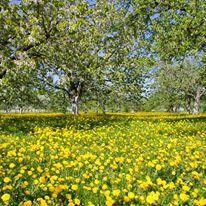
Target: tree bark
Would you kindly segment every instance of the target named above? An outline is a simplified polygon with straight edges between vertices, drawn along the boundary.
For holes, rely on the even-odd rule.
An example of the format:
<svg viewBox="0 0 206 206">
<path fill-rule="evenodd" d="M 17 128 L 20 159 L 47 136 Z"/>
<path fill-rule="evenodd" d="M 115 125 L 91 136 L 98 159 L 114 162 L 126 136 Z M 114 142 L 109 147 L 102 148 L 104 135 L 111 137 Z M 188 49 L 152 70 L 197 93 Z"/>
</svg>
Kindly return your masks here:
<svg viewBox="0 0 206 206">
<path fill-rule="evenodd" d="M 176 105 L 174 105 L 172 109 L 172 112 L 176 113 L 177 111 L 178 113 L 178 106 Z"/>
<path fill-rule="evenodd" d="M 7 70 L 6 69 L 2 69 L 4 70 L 0 71 L 0 79 L 4 79 L 3 78 L 6 74 Z M 1 66 L 0 68 L 1 70 Z"/>
<path fill-rule="evenodd" d="M 74 115 L 78 115 L 79 113 L 78 108 L 78 104 L 79 96 L 73 96 L 72 99 L 72 105 L 71 110 L 72 108 L 72 112 Z"/>
<path fill-rule="evenodd" d="M 194 114 L 195 114 L 199 113 L 200 105 L 200 101 L 202 96 L 205 92 L 206 89 L 201 87 L 198 87 L 196 93 L 194 100 L 193 113 Z"/>
<path fill-rule="evenodd" d="M 190 114 L 192 113 L 192 104 L 191 106 L 192 102 L 192 97 L 189 95 L 187 95 L 185 99 L 185 107 L 186 111 Z"/>
<path fill-rule="evenodd" d="M 197 95 L 195 98 L 194 102 L 193 113 L 193 114 L 197 114 L 199 112 L 200 102 L 200 97 Z"/>
<path fill-rule="evenodd" d="M 118 112 L 121 112 L 122 110 L 122 106 L 120 102 L 118 104 Z"/>
<path fill-rule="evenodd" d="M 96 109 L 96 114 L 100 113 L 99 112 L 99 102 L 97 100 Z"/>
<path fill-rule="evenodd" d="M 179 111 L 179 105 L 174 103 L 173 103 L 171 104 L 170 104 L 167 110 L 167 112 L 170 112 L 175 113 Z"/>
<path fill-rule="evenodd" d="M 83 86 L 83 82 L 79 82 L 77 83 L 73 82 L 72 81 L 71 86 L 69 90 L 67 90 L 67 94 L 70 96 L 71 100 L 71 108 L 72 112 L 74 115 L 78 115 L 79 113 L 79 102 L 82 92 Z"/>
<path fill-rule="evenodd" d="M 103 100 L 101 103 L 102 112 L 105 116 L 106 112 L 106 100 Z"/>
</svg>

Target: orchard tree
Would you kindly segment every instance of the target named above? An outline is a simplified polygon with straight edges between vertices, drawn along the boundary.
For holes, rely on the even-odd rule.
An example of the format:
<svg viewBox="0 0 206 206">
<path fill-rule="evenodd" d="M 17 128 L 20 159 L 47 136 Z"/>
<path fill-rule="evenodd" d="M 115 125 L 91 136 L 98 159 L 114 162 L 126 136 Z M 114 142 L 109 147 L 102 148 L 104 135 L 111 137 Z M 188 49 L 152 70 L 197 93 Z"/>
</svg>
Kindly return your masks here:
<svg viewBox="0 0 206 206">
<path fill-rule="evenodd" d="M 33 108 L 39 107 L 40 103 L 43 107 L 43 103 L 40 98 L 41 85 L 39 83 L 35 73 L 32 67 L 32 65 L 24 65 L 22 64 L 18 66 L 22 68 L 20 69 L 16 69 L 15 72 L 12 70 L 7 71 L 7 75 L 4 77 L 0 83 L 0 91 L 1 89 L 0 98 L 0 102 L 1 102 L 0 106 L 6 110 L 7 111 L 12 109 L 22 111 L 26 108 L 32 107 Z"/>
<path fill-rule="evenodd" d="M 180 107 L 184 108 L 187 112 L 195 114 L 199 112 L 201 100 L 205 92 L 206 85 L 205 82 L 205 67 L 200 56 L 196 57 L 192 56 L 188 56 L 180 65 L 178 62 L 171 64 L 161 63 L 156 71 L 154 85 L 156 85 L 153 96 L 155 96 L 157 101 L 159 98 L 159 103 L 161 102 L 166 107 L 168 111 L 177 112 L 180 108 Z"/>
<path fill-rule="evenodd" d="M 21 85 L 24 80 L 21 74 L 25 72 L 30 75 L 31 73 L 27 71 L 28 67 L 23 65 L 29 65 L 35 71 L 31 74 L 36 78 L 40 69 L 36 66 L 36 62 L 43 58 L 48 53 L 47 49 L 50 42 L 54 42 L 63 36 L 63 28 L 68 19 L 67 20 L 67 15 L 74 1 L 40 0 L 35 1 L 29 0 L 22 0 L 18 5 L 12 1 L 6 0 L 1 2 L 0 3 L 0 11 L 1 9 L 0 18 L 0 79 L 2 96 L 7 97 L 5 95 L 5 88 L 10 90 L 13 94 L 15 90 L 17 84 Z M 25 87 L 27 87 L 27 82 L 25 82 Z M 37 82 L 29 82 L 34 84 Z M 5 76 L 7 80 L 4 80 Z M 14 91 L 12 92 L 12 86 Z"/>
<path fill-rule="evenodd" d="M 62 22 L 58 28 L 59 32 L 55 40 L 51 42 L 43 49 L 42 53 L 46 54 L 44 58 L 40 59 L 38 66 L 39 77 L 46 85 L 62 91 L 66 93 L 72 106 L 72 110 L 74 114 L 78 114 L 78 105 L 84 95 L 87 95 L 89 91 L 96 91 L 97 87 L 103 89 L 99 92 L 105 93 L 110 92 L 104 88 L 114 86 L 110 77 L 113 76 L 120 75 L 125 76 L 123 68 L 130 67 L 130 64 L 136 65 L 148 58 L 142 49 L 144 42 L 141 36 L 134 38 L 129 31 L 130 27 L 124 22 L 125 18 L 125 9 L 117 7 L 117 2 L 102 0 L 92 6 L 85 2 L 81 1 L 73 4 L 67 12 L 67 18 Z M 138 71 L 138 67 L 134 68 Z"/>
<path fill-rule="evenodd" d="M 59 1 L 55 0 L 47 1 L 49 0 L 39 0 L 35 1 L 29 0 L 22 0 L 17 4 L 12 1 L 6 0 L 0 2 L 0 47 L 0 80 L 11 70 L 16 70 L 21 68 L 15 66 L 18 61 L 33 61 L 45 55 L 40 53 L 41 47 L 45 47 L 49 42 L 55 40 L 56 33 L 58 33 L 57 27 L 62 24 L 62 19 L 65 13 L 65 10 L 68 10 L 72 3 L 72 2 L 63 0 Z"/>
<path fill-rule="evenodd" d="M 206 47 L 205 39 L 206 37 L 206 23 L 205 19 L 206 9 L 206 5 L 204 0 L 191 0 L 187 1 L 177 0 L 170 0 L 160 1 L 156 0 L 142 1 L 136 0 L 130 1 L 126 0 L 124 1 L 131 4 L 132 11 L 128 17 L 128 21 L 130 21 L 135 33 L 141 27 L 138 25 L 146 25 L 142 28 L 145 30 L 145 34 L 148 40 L 151 40 L 152 44 L 152 51 L 159 56 L 161 60 L 168 61 L 175 59 L 181 59 L 189 53 L 197 54 L 197 52 L 205 51 Z M 139 15 L 144 13 L 141 18 L 138 18 Z M 145 24 L 140 23 L 144 20 Z"/>
<path fill-rule="evenodd" d="M 143 30 L 144 30 L 145 38 L 151 44 L 151 53 L 157 61 L 163 61 L 165 65 L 159 76 L 161 80 L 156 82 L 162 84 L 156 91 L 160 101 L 161 98 L 162 103 L 167 104 L 168 110 L 176 111 L 180 104 L 184 101 L 188 112 L 198 113 L 201 96 L 205 93 L 204 88 L 205 77 L 203 74 L 205 71 L 205 66 L 200 69 L 199 65 L 195 70 L 194 65 L 191 61 L 189 64 L 191 68 L 187 70 L 182 64 L 186 64 L 184 60 L 189 56 L 197 56 L 201 54 L 202 58 L 205 59 L 206 43 L 206 20 L 205 22 L 206 6 L 205 1 L 201 0 L 191 0 L 187 1 L 175 0 L 158 1 L 158 0 L 141 1 L 137 0 L 129 1 L 125 0 L 124 3 L 129 3 L 131 12 L 128 16 L 128 22 L 130 22 L 133 29 L 134 34 L 141 29 L 139 25 L 144 25 Z M 143 13 L 142 18 L 138 18 Z M 144 22 L 144 24 L 140 24 L 140 22 Z M 159 88 L 162 91 L 159 93 Z M 190 77 L 192 81 L 190 82 Z"/>
</svg>

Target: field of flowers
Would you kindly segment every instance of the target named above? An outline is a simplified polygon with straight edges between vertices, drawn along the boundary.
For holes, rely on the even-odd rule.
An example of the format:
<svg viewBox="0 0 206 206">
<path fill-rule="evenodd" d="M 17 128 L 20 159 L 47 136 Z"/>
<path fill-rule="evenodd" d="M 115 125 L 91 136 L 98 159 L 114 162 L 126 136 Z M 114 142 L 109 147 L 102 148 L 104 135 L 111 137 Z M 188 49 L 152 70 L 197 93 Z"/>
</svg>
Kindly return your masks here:
<svg viewBox="0 0 206 206">
<path fill-rule="evenodd" d="M 50 205 L 67 205 L 71 206 L 78 205 L 97 206 L 112 205 L 116 206 L 127 205 L 206 205 L 206 115 L 190 116 L 183 114 L 175 115 L 164 113 L 138 113 L 134 114 L 112 114 L 104 116 L 98 115 L 82 115 L 76 118 L 70 115 L 50 114 L 0 115 L 0 205 L 20 205 L 24 206 L 37 205 L 45 206 Z"/>
</svg>

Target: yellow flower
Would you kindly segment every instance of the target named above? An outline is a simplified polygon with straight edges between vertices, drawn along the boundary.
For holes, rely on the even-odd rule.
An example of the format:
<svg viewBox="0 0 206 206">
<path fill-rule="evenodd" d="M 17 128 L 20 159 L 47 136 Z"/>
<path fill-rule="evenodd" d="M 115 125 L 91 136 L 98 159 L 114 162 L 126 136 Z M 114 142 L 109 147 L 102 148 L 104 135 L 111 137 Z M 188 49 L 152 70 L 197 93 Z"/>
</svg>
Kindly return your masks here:
<svg viewBox="0 0 206 206">
<path fill-rule="evenodd" d="M 88 202 L 88 206 L 95 206 L 92 202 Z"/>
<path fill-rule="evenodd" d="M 57 198 L 58 194 L 56 193 L 52 193 L 52 198 Z"/>
<path fill-rule="evenodd" d="M 7 193 L 3 195 L 2 194 L 1 198 L 3 201 L 4 202 L 8 202 L 11 196 L 9 196 L 11 195 Z"/>
<path fill-rule="evenodd" d="M 129 199 L 134 199 L 135 195 L 133 192 L 129 192 L 128 195 Z"/>
<path fill-rule="evenodd" d="M 146 202 L 150 204 L 153 204 L 157 202 L 159 198 L 159 192 L 156 192 L 156 194 L 153 190 L 152 192 L 150 192 L 146 198 Z"/>
<path fill-rule="evenodd" d="M 159 164 L 157 164 L 155 168 L 157 169 L 155 170 L 159 170 L 158 171 L 162 169 L 162 166 Z"/>
<path fill-rule="evenodd" d="M 71 194 L 66 194 L 66 197 L 67 199 L 71 199 L 72 198 Z"/>
<path fill-rule="evenodd" d="M 125 196 L 124 199 L 125 202 L 129 202 L 130 200 L 131 199 L 127 196 Z"/>
<path fill-rule="evenodd" d="M 99 184 L 99 180 L 96 179 L 94 182 L 97 186 Z"/>
<path fill-rule="evenodd" d="M 23 206 L 31 206 L 32 204 L 32 202 L 30 200 L 25 202 L 24 201 Z"/>
<path fill-rule="evenodd" d="M 168 185 L 169 189 L 171 189 L 171 190 L 175 188 L 175 184 L 172 182 L 171 181 Z"/>
<path fill-rule="evenodd" d="M 187 194 L 183 193 L 180 194 L 180 199 L 184 202 L 186 202 L 189 198 L 189 196 Z"/>
<path fill-rule="evenodd" d="M 44 199 L 41 198 L 36 199 L 38 200 L 39 199 L 40 205 L 41 206 L 47 206 L 48 205 Z"/>
<path fill-rule="evenodd" d="M 98 189 L 99 188 L 96 187 L 92 188 L 93 193 L 97 193 Z"/>
<path fill-rule="evenodd" d="M 196 201 L 196 205 L 199 206 L 205 206 L 206 204 L 206 199 L 201 198 L 200 200 Z"/>
<path fill-rule="evenodd" d="M 74 199 L 75 206 L 76 205 L 80 205 L 80 200 L 76 198 L 77 199 Z"/>
<path fill-rule="evenodd" d="M 71 189 L 75 191 L 78 189 L 78 186 L 74 184 L 74 185 L 71 186 Z"/>
<path fill-rule="evenodd" d="M 106 196 L 104 197 L 106 197 L 110 196 L 110 192 L 111 191 L 107 190 L 106 191 L 105 190 L 103 194 Z"/>
<path fill-rule="evenodd" d="M 15 165 L 16 164 L 12 163 L 9 165 L 9 169 L 10 167 L 11 169 L 15 167 Z"/>
<path fill-rule="evenodd" d="M 42 171 L 43 171 L 41 167 L 39 166 L 38 165 L 37 170 L 40 174 Z"/>
<path fill-rule="evenodd" d="M 118 189 L 114 189 L 116 190 L 113 190 L 112 194 L 116 197 L 118 197 L 120 194 L 120 190 Z"/>
<path fill-rule="evenodd" d="M 110 197 L 108 199 L 107 197 L 106 204 L 108 206 L 114 206 L 112 205 L 116 202 Z"/>
<path fill-rule="evenodd" d="M 11 181 L 11 179 L 7 177 L 5 177 L 4 180 L 5 183 L 7 183 Z"/>
<path fill-rule="evenodd" d="M 190 187 L 189 187 L 185 185 L 185 186 L 182 187 L 183 190 L 187 192 L 188 191 L 190 190 Z"/>
<path fill-rule="evenodd" d="M 36 179 L 34 181 L 35 186 L 36 185 L 40 182 Z"/>
<path fill-rule="evenodd" d="M 12 190 L 13 189 L 12 185 L 5 185 L 3 188 L 3 190 Z"/>
<path fill-rule="evenodd" d="M 105 184 L 102 186 L 102 190 L 106 190 L 108 188 L 106 184 Z"/>
</svg>

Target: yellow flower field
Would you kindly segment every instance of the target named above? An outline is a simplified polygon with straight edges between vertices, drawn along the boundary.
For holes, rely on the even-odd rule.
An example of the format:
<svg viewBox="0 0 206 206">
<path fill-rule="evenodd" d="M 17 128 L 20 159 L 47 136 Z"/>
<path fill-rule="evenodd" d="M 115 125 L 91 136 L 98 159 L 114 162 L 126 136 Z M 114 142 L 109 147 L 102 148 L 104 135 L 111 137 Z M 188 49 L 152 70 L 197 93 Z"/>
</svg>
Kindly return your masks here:
<svg viewBox="0 0 206 206">
<path fill-rule="evenodd" d="M 164 113 L 138 113 L 134 114 L 111 114 L 106 116 L 96 115 L 82 115 L 75 117 L 69 115 L 53 114 L 2 115 L 0 121 L 0 205 L 20 205 L 24 206 L 37 205 L 45 206 L 50 205 L 101 205 L 112 205 L 116 206 L 127 205 L 206 205 L 206 115 L 190 116 L 183 114 L 175 115 Z"/>
</svg>

